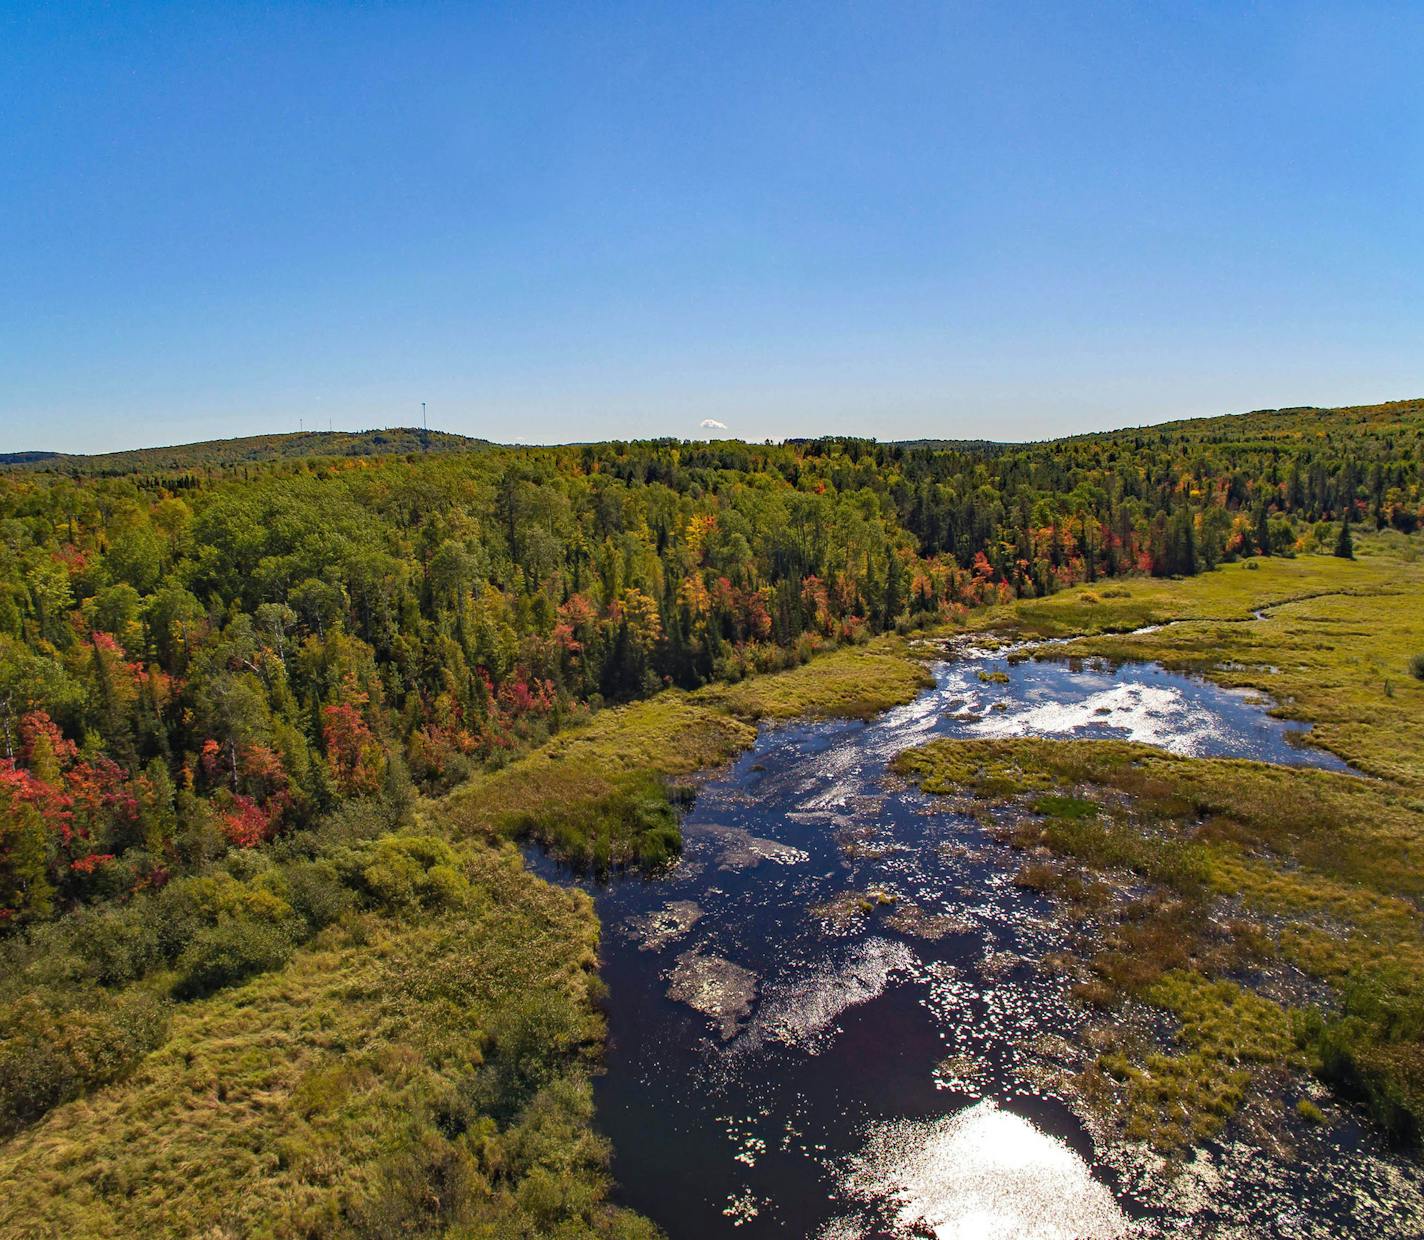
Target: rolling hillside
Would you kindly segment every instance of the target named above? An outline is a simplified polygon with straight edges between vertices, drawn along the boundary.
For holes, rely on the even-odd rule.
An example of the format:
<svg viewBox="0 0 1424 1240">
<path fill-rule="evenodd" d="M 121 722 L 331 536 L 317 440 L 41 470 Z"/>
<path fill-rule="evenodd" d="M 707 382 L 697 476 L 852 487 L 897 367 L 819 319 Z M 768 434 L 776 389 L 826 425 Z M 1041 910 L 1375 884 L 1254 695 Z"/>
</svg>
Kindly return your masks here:
<svg viewBox="0 0 1424 1240">
<path fill-rule="evenodd" d="M 91 476 L 214 468 L 281 459 L 350 456 L 383 456 L 422 452 L 451 452 L 486 446 L 486 441 L 446 432 L 401 427 L 360 431 L 319 431 L 242 437 L 90 455 L 34 450 L 0 454 L 0 468 L 56 472 Z"/>
</svg>

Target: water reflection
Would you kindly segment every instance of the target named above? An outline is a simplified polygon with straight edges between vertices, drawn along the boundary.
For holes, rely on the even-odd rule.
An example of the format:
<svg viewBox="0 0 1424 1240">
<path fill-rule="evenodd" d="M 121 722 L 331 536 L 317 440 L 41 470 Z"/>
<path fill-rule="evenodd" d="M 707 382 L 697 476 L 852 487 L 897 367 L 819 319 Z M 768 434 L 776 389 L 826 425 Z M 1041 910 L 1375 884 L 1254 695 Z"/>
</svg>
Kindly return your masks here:
<svg viewBox="0 0 1424 1240">
<path fill-rule="evenodd" d="M 607 1073 L 595 1084 L 599 1126 L 613 1139 L 621 1200 L 658 1221 L 674 1240 L 729 1234 L 795 1236 L 1029 1235 L 1170 1234 L 1184 1226 L 1311 1236 L 1367 1227 L 1382 1236 L 1419 1234 L 1417 1175 L 1410 1166 L 1378 1156 L 1366 1131 L 1312 1135 L 1313 1148 L 1290 1161 L 1222 1144 L 1203 1150 L 1187 1175 L 1170 1183 L 1131 1151 L 1095 1145 L 1065 1084 L 1089 1059 L 1083 1012 L 1049 963 L 1067 935 L 1045 898 L 1011 882 L 1017 861 L 983 824 L 903 785 L 887 771 L 894 753 L 937 736 L 1102 736 L 1154 741 L 1186 753 L 1341 767 L 1334 757 L 1293 744 L 1257 698 L 1142 664 L 1113 669 L 974 654 L 936 666 L 936 688 L 868 723 L 840 721 L 764 728 L 753 750 L 702 790 L 685 824 L 685 854 L 672 873 L 655 881 L 622 880 L 594 892 L 605 929 L 602 972 L 609 987 Z"/>
<path fill-rule="evenodd" d="M 1129 1224 L 1110 1191 L 1095 1178 L 1084 1159 L 1028 1121 L 986 1100 L 951 1116 L 928 1121 L 891 1121 L 871 1125 L 864 1149 L 849 1159 L 840 1184 L 846 1196 L 892 1208 L 894 1227 L 909 1234 L 929 1232 L 939 1240 L 1105 1240 L 1125 1234 Z M 864 1235 L 866 1220 L 849 1216 L 829 1223 L 820 1234 L 826 1240 Z"/>
</svg>

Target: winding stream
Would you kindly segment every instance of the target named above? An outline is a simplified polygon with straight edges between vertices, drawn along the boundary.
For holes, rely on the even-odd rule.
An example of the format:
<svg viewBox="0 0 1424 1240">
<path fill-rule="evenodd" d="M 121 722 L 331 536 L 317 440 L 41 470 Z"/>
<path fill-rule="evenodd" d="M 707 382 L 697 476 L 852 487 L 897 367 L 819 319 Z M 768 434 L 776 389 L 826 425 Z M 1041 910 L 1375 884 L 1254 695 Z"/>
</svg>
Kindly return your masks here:
<svg viewBox="0 0 1424 1240">
<path fill-rule="evenodd" d="M 906 786 L 887 769 L 895 753 L 935 737 L 1096 736 L 1132 739 L 1194 756 L 1231 756 L 1344 770 L 1335 757 L 1294 743 L 1260 697 L 1145 665 L 1017 660 L 968 648 L 934 667 L 936 685 L 911 703 L 866 722 L 832 721 L 763 728 L 753 749 L 701 790 L 684 826 L 685 852 L 673 872 L 654 881 L 624 880 L 593 889 L 605 931 L 602 973 L 609 987 L 607 1072 L 596 1084 L 599 1126 L 614 1142 L 621 1201 L 655 1219 L 674 1240 L 722 1235 L 1052 1237 L 1174 1234 L 1186 1223 L 1205 1233 L 1412 1236 L 1424 1229 L 1416 1168 L 1379 1150 L 1367 1128 L 1352 1121 L 1291 1135 L 1276 1152 L 1242 1141 L 1209 1144 L 1179 1177 L 1165 1177 L 1151 1158 L 1090 1131 L 1061 1083 L 1089 1059 L 1083 1010 L 1068 1000 L 1066 980 L 1040 963 L 1067 938 L 1047 899 L 1011 882 L 1019 861 L 982 823 Z M 531 865 L 558 878 L 556 866 L 531 851 Z"/>
</svg>

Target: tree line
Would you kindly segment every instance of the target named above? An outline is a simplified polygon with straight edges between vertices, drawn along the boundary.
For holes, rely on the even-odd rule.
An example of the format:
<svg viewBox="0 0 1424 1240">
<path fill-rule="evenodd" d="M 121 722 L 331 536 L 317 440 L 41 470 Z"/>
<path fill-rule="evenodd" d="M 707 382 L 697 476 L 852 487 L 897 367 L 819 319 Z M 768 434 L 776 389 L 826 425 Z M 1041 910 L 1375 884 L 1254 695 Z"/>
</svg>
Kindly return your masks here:
<svg viewBox="0 0 1424 1240">
<path fill-rule="evenodd" d="M 89 900 L 119 899 L 296 829 L 348 800 L 442 790 L 607 703 L 787 666 L 825 647 L 897 628 L 952 622 L 969 608 L 1125 574 L 1192 574 L 1242 556 L 1352 551 L 1349 527 L 1414 530 L 1421 521 L 1424 407 L 1417 403 L 1364 410 L 1257 415 L 1026 445 L 900 445 L 839 438 L 766 445 L 665 441 L 272 461 L 95 476 L 29 469 L 0 475 L 0 926 L 34 923 Z"/>
</svg>

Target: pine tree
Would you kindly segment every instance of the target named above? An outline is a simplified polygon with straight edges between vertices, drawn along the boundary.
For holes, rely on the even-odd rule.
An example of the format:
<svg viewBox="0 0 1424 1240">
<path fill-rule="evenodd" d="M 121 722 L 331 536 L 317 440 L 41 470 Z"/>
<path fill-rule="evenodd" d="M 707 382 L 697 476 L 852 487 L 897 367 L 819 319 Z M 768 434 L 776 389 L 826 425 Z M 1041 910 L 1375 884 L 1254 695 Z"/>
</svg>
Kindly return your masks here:
<svg viewBox="0 0 1424 1240">
<path fill-rule="evenodd" d="M 139 795 L 139 818 L 145 849 L 158 857 L 176 833 L 175 789 L 165 764 L 160 758 L 151 759 L 145 768 L 146 778 Z"/>
<path fill-rule="evenodd" d="M 903 566 L 893 547 L 887 548 L 886 569 L 886 580 L 884 596 L 884 628 L 889 629 L 894 626 L 904 606 Z"/>
<path fill-rule="evenodd" d="M 1350 519 L 1348 511 L 1341 523 L 1334 550 L 1334 555 L 1339 558 L 1354 559 L 1353 541 L 1350 528 Z"/>
<path fill-rule="evenodd" d="M 94 709 L 99 731 L 106 741 L 111 755 L 122 765 L 132 772 L 137 767 L 137 757 L 132 734 L 126 714 L 117 698 L 107 659 L 101 650 L 97 638 L 93 638 L 91 664 L 94 687 Z"/>
<path fill-rule="evenodd" d="M 1264 556 L 1271 556 L 1270 534 L 1268 516 L 1266 505 L 1263 503 L 1258 507 L 1255 528 L 1255 540 L 1257 553 Z"/>
</svg>

